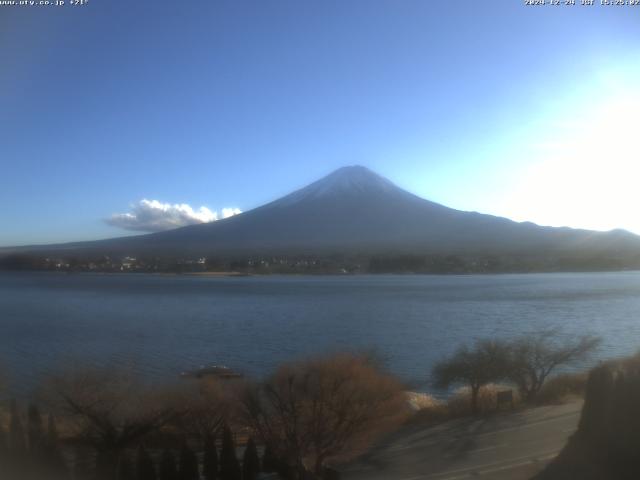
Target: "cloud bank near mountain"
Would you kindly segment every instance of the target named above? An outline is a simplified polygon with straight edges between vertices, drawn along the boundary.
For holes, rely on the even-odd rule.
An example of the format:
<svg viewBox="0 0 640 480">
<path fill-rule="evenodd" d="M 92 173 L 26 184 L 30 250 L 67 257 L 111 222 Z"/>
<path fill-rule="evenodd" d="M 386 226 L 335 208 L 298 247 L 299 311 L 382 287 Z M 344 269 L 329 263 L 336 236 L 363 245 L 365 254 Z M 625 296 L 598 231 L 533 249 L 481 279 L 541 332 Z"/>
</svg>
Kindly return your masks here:
<svg viewBox="0 0 640 480">
<path fill-rule="evenodd" d="M 127 230 L 146 232 L 157 232 L 169 230 L 185 226 L 212 222 L 242 213 L 239 208 L 223 208 L 220 213 L 203 206 L 196 210 L 186 203 L 176 204 L 163 203 L 157 200 L 143 199 L 136 204 L 132 204 L 129 212 L 113 214 L 104 221 L 108 224 Z"/>
</svg>

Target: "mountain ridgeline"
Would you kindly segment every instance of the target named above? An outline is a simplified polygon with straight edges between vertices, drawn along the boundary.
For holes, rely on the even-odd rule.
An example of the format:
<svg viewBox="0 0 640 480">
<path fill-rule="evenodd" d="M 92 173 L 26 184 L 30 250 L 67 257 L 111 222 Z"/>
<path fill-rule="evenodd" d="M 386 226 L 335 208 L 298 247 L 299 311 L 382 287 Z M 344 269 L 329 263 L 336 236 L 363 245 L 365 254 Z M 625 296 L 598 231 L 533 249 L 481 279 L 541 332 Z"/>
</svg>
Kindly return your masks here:
<svg viewBox="0 0 640 480">
<path fill-rule="evenodd" d="M 96 241 L 11 249 L 5 249 L 5 253 L 22 253 L 87 258 L 99 255 L 167 258 L 214 257 L 223 262 L 227 259 L 244 260 L 270 258 L 346 258 L 361 271 L 520 271 L 597 270 L 635 268 L 640 267 L 640 237 L 622 230 L 599 232 L 567 228 L 542 227 L 529 222 L 520 223 L 496 216 L 456 210 L 421 198 L 398 187 L 388 180 L 360 165 L 342 168 L 307 186 L 275 201 L 236 216 L 210 223 L 194 225 L 158 233 Z"/>
</svg>

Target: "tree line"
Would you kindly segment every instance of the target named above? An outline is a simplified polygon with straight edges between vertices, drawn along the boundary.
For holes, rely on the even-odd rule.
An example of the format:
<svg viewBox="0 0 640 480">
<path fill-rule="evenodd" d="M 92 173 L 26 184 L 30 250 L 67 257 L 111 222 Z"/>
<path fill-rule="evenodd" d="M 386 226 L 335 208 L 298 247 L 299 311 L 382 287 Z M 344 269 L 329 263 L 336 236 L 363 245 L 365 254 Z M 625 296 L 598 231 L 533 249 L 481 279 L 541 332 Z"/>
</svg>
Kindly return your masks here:
<svg viewBox="0 0 640 480">
<path fill-rule="evenodd" d="M 24 411 L 13 401 L 4 420 L 0 422 L 0 473 L 9 478 L 35 480 L 255 480 L 261 472 L 274 472 L 283 480 L 330 479 L 339 478 L 331 466 L 344 461 L 363 451 L 380 435 L 397 427 L 409 414 L 404 386 L 370 355 L 352 354 L 335 354 L 284 364 L 263 381 L 205 379 L 184 381 L 170 385 L 149 384 L 129 371 L 101 368 L 76 369 L 50 378 L 40 390 L 38 401 L 48 414 L 43 416 L 34 403 Z M 488 383 L 506 381 L 516 386 L 525 401 L 533 402 L 550 375 L 559 368 L 584 360 L 599 344 L 598 338 L 586 336 L 563 341 L 557 331 L 545 331 L 509 340 L 480 339 L 470 346 L 463 346 L 433 367 L 432 379 L 440 387 L 469 386 L 472 411 L 477 412 L 479 390 Z"/>
<path fill-rule="evenodd" d="M 0 270 L 44 270 L 74 272 L 92 271 L 99 272 L 154 272 L 177 273 L 204 272 L 236 272 L 246 274 L 287 274 L 384 273 L 449 274 L 526 272 L 589 271 L 613 271 L 640 268 L 640 255 L 588 253 L 561 255 L 543 251 L 538 254 L 495 253 L 459 254 L 435 253 L 389 253 L 381 254 L 349 253 L 323 253 L 298 255 L 292 254 L 252 256 L 223 256 L 213 253 L 179 257 L 168 253 L 149 254 L 144 252 L 130 253 L 136 257 L 135 262 L 123 269 L 124 253 L 111 257 L 101 254 L 65 254 L 53 251 L 48 256 L 35 252 L 0 254 Z M 204 264 L 197 260 L 206 259 Z"/>
<path fill-rule="evenodd" d="M 176 450 L 168 446 L 151 454 L 143 441 L 137 442 L 135 434 L 126 441 L 125 427 L 114 423 L 108 427 L 109 420 L 97 417 L 90 421 L 104 425 L 105 431 L 102 445 L 91 447 L 91 443 L 77 437 L 65 445 L 60 442 L 55 416 L 48 414 L 46 428 L 38 407 L 32 404 L 28 406 L 25 425 L 18 404 L 12 400 L 9 415 L 9 427 L 7 432 L 0 424 L 0 477 L 28 480 L 179 480 L 255 480 L 261 471 L 273 471 L 275 463 L 267 451 L 264 464 L 260 459 L 256 445 L 252 437 L 247 440 L 241 464 L 236 454 L 236 447 L 233 435 L 229 427 L 225 425 L 222 429 L 222 439 L 219 455 L 215 437 L 206 437 L 200 459 L 185 438 Z M 120 448 L 113 450 L 105 445 L 108 435 L 114 436 L 109 441 L 120 442 Z M 135 449 L 129 448 L 137 444 Z"/>
<path fill-rule="evenodd" d="M 37 399 L 48 412 L 46 423 L 37 406 L 29 405 L 26 415 L 15 401 L 10 404 L 7 421 L 0 423 L 0 478 L 38 480 L 255 480 L 261 472 L 273 472 L 283 479 L 334 479 L 337 474 L 330 466 L 331 461 L 351 455 L 363 448 L 378 435 L 401 421 L 405 407 L 402 385 L 366 355 L 345 354 L 328 356 L 283 365 L 271 376 L 260 382 L 240 380 L 228 381 L 213 379 L 189 380 L 173 385 L 155 385 L 146 383 L 130 372 L 111 369 L 80 369 L 49 378 Z"/>
</svg>

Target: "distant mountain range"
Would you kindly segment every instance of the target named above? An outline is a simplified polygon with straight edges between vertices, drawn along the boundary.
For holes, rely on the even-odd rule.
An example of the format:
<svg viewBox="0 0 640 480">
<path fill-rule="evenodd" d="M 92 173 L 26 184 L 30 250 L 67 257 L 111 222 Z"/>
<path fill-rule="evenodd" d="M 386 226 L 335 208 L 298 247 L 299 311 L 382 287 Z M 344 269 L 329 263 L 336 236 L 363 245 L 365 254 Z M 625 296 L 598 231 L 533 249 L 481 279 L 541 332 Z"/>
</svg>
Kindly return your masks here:
<svg viewBox="0 0 640 480">
<path fill-rule="evenodd" d="M 619 258 L 640 257 L 640 237 L 623 230 L 600 232 L 567 228 L 544 227 L 528 222 L 520 223 L 504 218 L 473 212 L 459 211 L 421 198 L 398 187 L 388 180 L 361 166 L 347 166 L 303 188 L 263 206 L 226 219 L 157 233 L 96 241 L 4 249 L 5 254 L 10 251 L 53 253 L 69 255 L 218 255 L 322 255 L 329 254 L 386 255 L 392 254 L 449 255 L 514 255 L 555 257 L 570 256 L 606 256 Z"/>
</svg>

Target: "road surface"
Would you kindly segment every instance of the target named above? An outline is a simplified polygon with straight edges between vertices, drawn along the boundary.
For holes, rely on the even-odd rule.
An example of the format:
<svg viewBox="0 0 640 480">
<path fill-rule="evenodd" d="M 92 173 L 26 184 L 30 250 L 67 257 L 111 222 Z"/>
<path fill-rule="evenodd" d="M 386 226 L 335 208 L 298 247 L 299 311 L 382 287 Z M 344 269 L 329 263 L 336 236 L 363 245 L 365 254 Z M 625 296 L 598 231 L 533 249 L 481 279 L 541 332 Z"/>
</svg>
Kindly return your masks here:
<svg viewBox="0 0 640 480">
<path fill-rule="evenodd" d="M 432 427 L 407 426 L 384 441 L 354 463 L 342 469 L 344 480 L 460 480 L 473 478 L 503 480 L 529 479 L 543 468 L 562 449 L 568 438 L 577 428 L 582 402 L 564 405 L 541 407 L 510 413 L 502 413 L 480 418 L 469 418 L 454 420 Z"/>
</svg>

